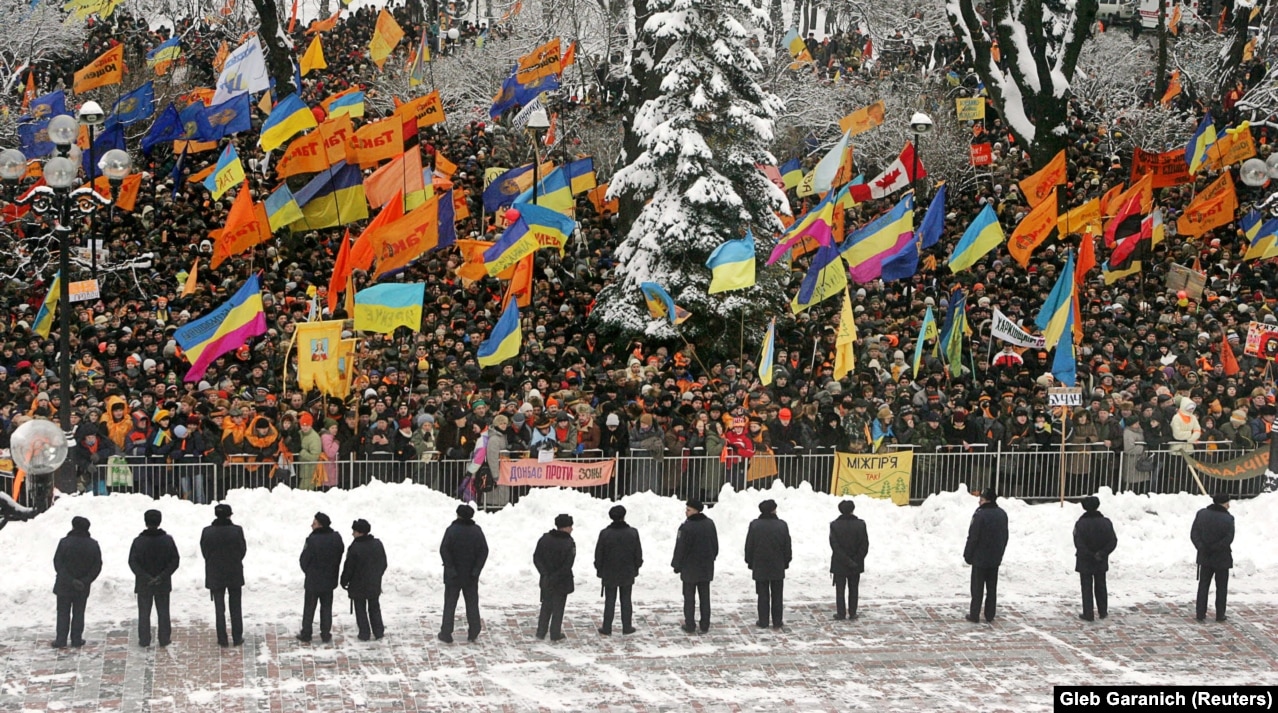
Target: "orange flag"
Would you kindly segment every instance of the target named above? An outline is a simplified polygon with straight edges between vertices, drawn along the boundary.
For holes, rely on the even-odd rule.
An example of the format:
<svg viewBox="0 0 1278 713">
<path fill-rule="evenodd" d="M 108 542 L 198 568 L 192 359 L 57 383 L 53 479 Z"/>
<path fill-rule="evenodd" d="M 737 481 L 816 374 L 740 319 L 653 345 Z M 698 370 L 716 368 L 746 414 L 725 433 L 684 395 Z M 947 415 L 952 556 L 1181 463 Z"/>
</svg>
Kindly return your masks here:
<svg viewBox="0 0 1278 713">
<path fill-rule="evenodd" d="M 619 211 L 619 203 L 618 199 L 606 200 L 605 199 L 609 184 L 605 183 L 587 191 L 587 197 L 594 208 L 597 214 L 602 214 L 605 209 L 614 214 Z"/>
<path fill-rule="evenodd" d="M 375 274 L 378 279 L 388 274 L 401 270 L 422 255 L 437 247 L 439 240 L 439 205 L 442 200 L 453 200 L 450 194 L 436 196 L 392 223 L 374 232 L 372 237 L 377 263 Z"/>
<path fill-rule="evenodd" d="M 341 244 L 336 258 L 327 293 L 327 306 L 331 313 L 336 311 L 339 291 L 347 288 L 349 275 L 351 271 L 348 265 L 351 243 L 349 226 L 341 239 Z"/>
<path fill-rule="evenodd" d="M 221 72 L 229 55 L 229 48 L 226 40 L 222 40 L 213 62 L 214 70 L 219 73 Z"/>
<path fill-rule="evenodd" d="M 1241 370 L 1229 343 L 1226 335 L 1222 333 L 1221 350 L 1221 362 L 1226 376 L 1234 376 Z"/>
<path fill-rule="evenodd" d="M 142 173 L 135 173 L 127 176 L 121 181 L 114 202 L 116 207 L 127 212 L 134 212 L 142 178 Z M 109 180 L 103 176 L 98 176 L 94 182 L 94 190 L 100 195 L 111 200 L 111 188 Z"/>
<path fill-rule="evenodd" d="M 532 86 L 538 83 L 544 77 L 561 72 L 560 61 L 561 55 L 559 38 L 555 38 L 520 58 L 518 62 L 516 81 L 523 86 Z"/>
<path fill-rule="evenodd" d="M 469 204 L 465 191 L 459 190 L 453 192 L 454 196 L 454 221 L 460 221 L 468 218 L 472 215 Z"/>
<path fill-rule="evenodd" d="M 1096 267 L 1097 264 L 1095 255 L 1094 236 L 1090 231 L 1082 233 L 1082 236 L 1075 271 L 1075 278 L 1076 284 L 1081 285 L 1085 283 L 1087 273 Z"/>
<path fill-rule="evenodd" d="M 572 41 L 564 52 L 560 62 L 560 70 L 561 72 L 575 62 L 575 57 L 577 46 L 577 41 Z"/>
<path fill-rule="evenodd" d="M 185 281 L 184 286 L 179 297 L 186 297 L 192 295 L 196 291 L 198 277 L 199 257 L 196 257 L 192 267 Z"/>
<path fill-rule="evenodd" d="M 379 213 L 361 233 L 351 250 L 349 264 L 352 269 L 368 270 L 372 265 L 375 258 L 378 254 L 377 246 L 375 242 L 375 235 L 382 228 L 388 226 L 404 216 L 404 209 L 403 190 L 396 192 Z"/>
<path fill-rule="evenodd" d="M 245 180 L 228 213 L 225 227 L 215 237 L 215 245 L 211 266 L 214 270 L 227 259 L 270 239 L 271 235 L 264 205 L 253 203 L 247 180 Z"/>
<path fill-rule="evenodd" d="M 311 23 L 305 33 L 306 35 L 325 32 L 333 29 L 338 23 L 342 9 L 339 9 L 325 20 L 316 20 Z"/>
<path fill-rule="evenodd" d="M 1067 177 L 1067 164 L 1064 150 L 1061 150 L 1051 161 L 1036 173 L 1020 181 L 1019 185 L 1021 190 L 1031 207 L 1035 207 L 1045 200 L 1055 190 L 1055 186 L 1066 183 Z"/>
<path fill-rule="evenodd" d="M 365 169 L 403 153 L 404 149 L 402 130 L 403 122 L 400 117 L 393 116 L 367 124 L 356 130 L 348 143 L 353 158 Z"/>
<path fill-rule="evenodd" d="M 423 128 L 442 123 L 446 120 L 441 98 L 438 89 L 421 97 L 399 104 L 396 108 L 396 113 L 403 115 L 410 111 L 416 114 L 417 128 Z"/>
<path fill-rule="evenodd" d="M 410 208 L 414 208 L 421 203 L 424 185 L 419 147 L 414 146 L 372 173 L 364 179 L 365 194 L 371 208 L 380 208 L 398 197 L 402 205 L 405 196 L 414 195 Z"/>
<path fill-rule="evenodd" d="M 488 276 L 484 263 L 483 253 L 495 243 L 491 241 L 460 239 L 456 243 L 462 258 L 463 262 L 456 270 L 457 276 L 471 282 L 478 281 Z"/>
<path fill-rule="evenodd" d="M 21 106 L 21 110 L 24 114 L 27 112 L 31 102 L 36 98 L 36 88 L 34 78 L 34 70 L 28 72 L 28 76 Z"/>
<path fill-rule="evenodd" d="M 396 22 L 391 14 L 383 7 L 377 18 L 374 33 L 369 46 L 369 56 L 380 70 L 389 56 L 403 37 L 404 33 L 402 29 Z"/>
<path fill-rule="evenodd" d="M 95 88 L 117 84 L 122 81 L 125 67 L 123 54 L 124 44 L 119 44 L 96 58 L 83 68 L 74 74 L 73 90 L 77 95 Z"/>
<path fill-rule="evenodd" d="M 511 279 L 503 304 L 503 309 L 508 305 L 511 298 L 516 298 L 519 308 L 525 308 L 531 305 L 533 266 L 534 254 L 530 254 L 516 262 L 514 269 L 514 274 Z"/>
<path fill-rule="evenodd" d="M 1056 230 L 1058 221 L 1056 192 L 1054 184 L 1050 193 L 1033 208 L 1017 225 L 1007 242 L 1008 251 L 1022 267 L 1027 267 L 1032 252 Z"/>
</svg>

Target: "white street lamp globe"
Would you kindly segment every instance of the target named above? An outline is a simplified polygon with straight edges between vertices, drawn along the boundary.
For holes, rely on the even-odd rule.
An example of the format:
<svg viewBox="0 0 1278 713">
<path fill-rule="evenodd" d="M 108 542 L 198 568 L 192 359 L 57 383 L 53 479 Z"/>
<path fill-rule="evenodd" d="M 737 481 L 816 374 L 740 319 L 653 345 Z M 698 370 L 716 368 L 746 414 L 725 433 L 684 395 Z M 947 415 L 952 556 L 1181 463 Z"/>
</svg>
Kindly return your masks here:
<svg viewBox="0 0 1278 713">
<path fill-rule="evenodd" d="M 122 180 L 128 175 L 131 168 L 131 159 L 127 151 L 120 149 L 111 149 L 104 154 L 99 162 L 98 167 L 109 180 L 116 181 Z"/>
<path fill-rule="evenodd" d="M 0 179 L 8 181 L 15 181 L 20 179 L 26 174 L 26 157 L 20 150 L 11 148 L 0 152 Z"/>
<path fill-rule="evenodd" d="M 78 173 L 78 165 L 69 158 L 59 156 L 49 159 L 44 166 L 44 176 L 47 184 L 56 189 L 65 189 L 72 185 Z"/>
<path fill-rule="evenodd" d="M 47 130 L 49 138 L 55 145 L 65 147 L 75 142 L 78 136 L 79 125 L 75 118 L 65 114 L 57 116 L 50 120 Z"/>
</svg>

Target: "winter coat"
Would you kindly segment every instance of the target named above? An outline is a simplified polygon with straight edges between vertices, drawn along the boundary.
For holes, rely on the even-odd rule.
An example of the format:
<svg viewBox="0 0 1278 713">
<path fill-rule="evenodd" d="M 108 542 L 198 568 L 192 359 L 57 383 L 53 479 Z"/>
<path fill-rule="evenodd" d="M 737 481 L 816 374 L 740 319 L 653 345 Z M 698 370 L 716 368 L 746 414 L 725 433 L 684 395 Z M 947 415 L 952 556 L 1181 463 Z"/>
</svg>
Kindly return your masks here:
<svg viewBox="0 0 1278 713">
<path fill-rule="evenodd" d="M 641 542 L 638 531 L 623 521 L 613 522 L 601 531 L 598 537 L 594 560 L 595 571 L 605 587 L 632 585 L 643 563 Z"/>
<path fill-rule="evenodd" d="M 1145 437 L 1143 431 L 1138 422 L 1134 422 L 1126 427 L 1123 432 L 1123 477 L 1125 482 L 1130 484 L 1148 482 L 1151 478 L 1152 472 L 1138 470 L 1136 466 L 1141 457 L 1146 454 Z"/>
<path fill-rule="evenodd" d="M 130 568 L 135 576 L 135 593 L 166 593 L 172 590 L 171 577 L 178 568 L 180 561 L 179 553 L 173 538 L 160 528 L 148 529 L 135 538 L 132 544 L 128 561 Z"/>
<path fill-rule="evenodd" d="M 614 428 L 602 427 L 599 443 L 599 447 L 603 452 L 603 457 L 610 458 L 616 456 L 624 457 L 629 455 L 629 434 L 624 423 Z"/>
<path fill-rule="evenodd" d="M 1231 545 L 1233 541 L 1235 532 L 1234 518 L 1223 505 L 1213 504 L 1198 511 L 1191 529 L 1191 541 L 1197 550 L 1196 564 L 1215 570 L 1230 569 L 1233 565 Z"/>
<path fill-rule="evenodd" d="M 316 485 L 322 488 L 337 488 L 337 477 L 338 461 L 341 457 L 341 444 L 337 436 L 327 433 L 320 436 L 320 443 L 324 453 L 323 461 L 319 466 L 319 477 L 313 477 Z"/>
<path fill-rule="evenodd" d="M 300 566 L 305 575 L 304 590 L 320 592 L 333 590 L 339 585 L 339 570 L 344 550 L 343 541 L 340 534 L 328 527 L 323 527 L 311 532 L 307 539 L 300 557 Z"/>
<path fill-rule="evenodd" d="M 534 552 L 534 564 L 540 576 L 539 585 L 543 595 L 552 593 L 567 594 L 574 591 L 574 583 L 572 567 L 575 560 L 576 548 L 575 542 L 569 533 L 556 529 L 548 532 L 539 539 Z"/>
<path fill-rule="evenodd" d="M 464 585 L 478 580 L 488 557 L 489 551 L 485 536 L 482 530 L 472 519 L 456 519 L 446 530 L 440 546 L 440 553 L 444 569 L 444 581 L 446 585 Z"/>
<path fill-rule="evenodd" d="M 102 560 L 100 547 L 87 531 L 81 532 L 73 530 L 58 543 L 53 560 L 56 577 L 52 593 L 63 596 L 71 596 L 81 593 L 87 597 L 91 584 L 99 576 L 102 566 Z M 77 581 L 83 585 L 81 589 L 74 587 Z"/>
<path fill-rule="evenodd" d="M 1091 453 L 1087 446 L 1100 441 L 1099 433 L 1095 425 L 1089 421 L 1085 423 L 1075 423 L 1072 434 L 1068 441 L 1074 447 L 1067 450 L 1065 458 L 1065 466 L 1068 474 L 1078 476 L 1087 475 L 1091 473 L 1093 461 Z"/>
<path fill-rule="evenodd" d="M 204 528 L 200 541 L 201 554 L 205 560 L 205 587 L 209 589 L 234 588 L 244 586 L 243 560 L 246 554 L 246 542 L 242 528 L 226 518 L 216 518 L 211 525 Z"/>
<path fill-rule="evenodd" d="M 750 523 L 745 543 L 745 561 L 753 573 L 753 579 L 758 581 L 784 580 L 786 570 L 792 559 L 792 544 L 787 522 L 780 520 L 774 512 L 764 514 Z"/>
<path fill-rule="evenodd" d="M 645 428 L 641 426 L 631 431 L 629 435 L 630 448 L 634 451 L 644 451 L 636 454 L 643 457 L 661 460 L 664 452 L 664 441 L 661 429 L 654 427 Z"/>
<path fill-rule="evenodd" d="M 674 553 L 671 565 L 675 572 L 681 575 L 681 581 L 688 583 L 706 582 L 714 580 L 714 563 L 719 551 L 716 526 L 704 513 L 695 513 L 682 523 L 678 531 Z"/>
<path fill-rule="evenodd" d="M 1112 522 L 1098 511 L 1090 511 L 1084 513 L 1076 523 L 1073 532 L 1073 539 L 1076 552 L 1076 572 L 1093 574 L 1108 572 L 1108 557 L 1116 547 L 1117 541 Z"/>
<path fill-rule="evenodd" d="M 979 506 L 972 518 L 964 553 L 964 562 L 977 567 L 996 567 L 1000 566 L 1009 538 L 1007 513 L 994 502 L 988 502 Z"/>
<path fill-rule="evenodd" d="M 382 593 L 382 579 L 387 567 L 387 560 L 384 545 L 370 534 L 363 534 L 353 539 L 347 550 L 345 563 L 340 576 L 340 585 L 349 592 L 350 599 L 376 599 Z"/>
<path fill-rule="evenodd" d="M 831 559 L 830 572 L 837 576 L 849 576 L 864 572 L 864 560 L 868 550 L 868 536 L 865 522 L 852 514 L 841 514 L 837 519 L 831 522 L 829 540 L 832 552 Z"/>
<path fill-rule="evenodd" d="M 316 465 L 321 459 L 323 452 L 323 443 L 320 433 L 313 428 L 300 433 L 300 449 L 295 456 L 295 465 L 298 481 L 298 488 L 305 490 L 312 490 L 315 486 Z"/>
</svg>

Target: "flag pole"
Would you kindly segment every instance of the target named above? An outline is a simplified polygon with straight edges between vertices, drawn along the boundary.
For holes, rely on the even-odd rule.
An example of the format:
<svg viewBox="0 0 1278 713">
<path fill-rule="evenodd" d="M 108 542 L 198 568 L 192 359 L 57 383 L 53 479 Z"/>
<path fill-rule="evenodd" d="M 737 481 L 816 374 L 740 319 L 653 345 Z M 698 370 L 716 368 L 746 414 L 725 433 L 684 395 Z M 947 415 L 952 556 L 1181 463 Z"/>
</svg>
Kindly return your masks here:
<svg viewBox="0 0 1278 713">
<path fill-rule="evenodd" d="M 744 333 L 744 312 L 742 312 L 740 318 L 739 359 L 739 368 L 743 374 L 745 370 Z"/>
<path fill-rule="evenodd" d="M 1060 449 L 1060 464 L 1059 468 L 1060 490 L 1060 507 L 1064 508 L 1066 479 L 1065 470 L 1065 452 L 1067 425 L 1069 416 L 1069 408 L 1066 404 L 1061 406 L 1062 416 L 1062 423 Z"/>
</svg>

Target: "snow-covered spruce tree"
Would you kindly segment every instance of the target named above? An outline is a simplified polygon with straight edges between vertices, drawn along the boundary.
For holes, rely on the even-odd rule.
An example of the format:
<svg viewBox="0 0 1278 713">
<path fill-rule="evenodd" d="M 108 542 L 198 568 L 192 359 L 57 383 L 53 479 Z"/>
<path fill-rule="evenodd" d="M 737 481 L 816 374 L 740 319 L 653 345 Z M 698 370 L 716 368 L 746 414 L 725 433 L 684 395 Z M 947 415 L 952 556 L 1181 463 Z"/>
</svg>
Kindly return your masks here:
<svg viewBox="0 0 1278 713">
<path fill-rule="evenodd" d="M 1098 7 L 1098 0 L 986 0 L 987 15 L 978 12 L 976 0 L 947 0 L 946 10 L 956 35 L 963 43 L 1006 125 L 1022 145 L 1026 146 L 1036 168 L 1046 164 L 1067 144 L 1067 121 L 1071 84 L 1082 47 L 1090 36 Z M 998 61 L 993 48 L 997 43 Z"/>
<path fill-rule="evenodd" d="M 639 286 L 648 280 L 662 285 L 691 316 L 677 331 L 701 350 L 725 355 L 737 353 L 741 327 L 744 322 L 747 343 L 757 344 L 769 317 L 785 309 L 784 271 L 759 264 L 754 288 L 707 295 L 711 274 L 704 264 L 715 247 L 752 229 L 758 256 L 768 256 L 781 225 L 774 212 L 789 210 L 784 194 L 755 167 L 775 162 L 766 148 L 773 139 L 774 118 L 784 108 L 778 98 L 762 89 L 757 80 L 762 65 L 747 45 L 752 35 L 744 23 L 767 28 L 767 11 L 750 0 L 650 0 L 652 15 L 639 31 L 648 38 L 647 46 L 664 48 L 651 61 L 660 80 L 660 94 L 644 102 L 636 113 L 633 129 L 640 137 L 640 153 L 616 173 L 611 182 L 610 196 L 626 194 L 643 206 L 619 248 L 613 282 L 603 290 L 595 312 L 606 330 L 667 340 L 677 335 L 666 320 L 650 319 Z"/>
</svg>

